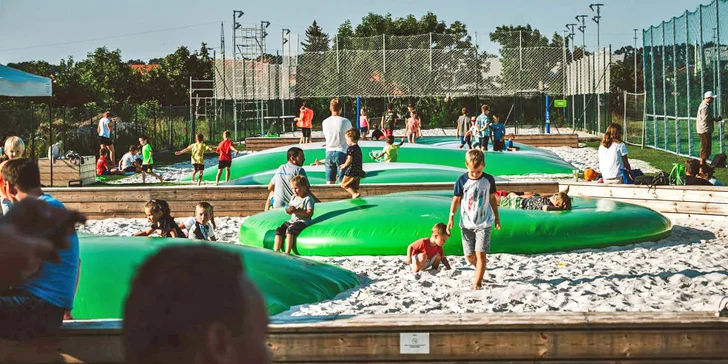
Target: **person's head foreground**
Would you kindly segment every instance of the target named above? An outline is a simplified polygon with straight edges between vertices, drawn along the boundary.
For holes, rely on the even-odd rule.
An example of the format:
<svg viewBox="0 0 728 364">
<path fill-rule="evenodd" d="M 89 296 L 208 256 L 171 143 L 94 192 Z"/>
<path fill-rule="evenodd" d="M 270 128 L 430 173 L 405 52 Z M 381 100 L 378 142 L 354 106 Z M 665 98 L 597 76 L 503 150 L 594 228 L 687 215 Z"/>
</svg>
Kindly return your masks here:
<svg viewBox="0 0 728 364">
<path fill-rule="evenodd" d="M 341 111 L 342 109 L 342 105 L 339 99 L 340 98 L 333 98 L 330 102 L 330 109 L 331 113 L 336 114 L 338 115 Z"/>
<path fill-rule="evenodd" d="M 4 146 L 4 152 L 9 159 L 14 159 L 22 157 L 25 151 L 25 144 L 22 139 L 16 136 L 11 136 L 6 139 Z"/>
<path fill-rule="evenodd" d="M 143 135 L 138 138 L 138 139 L 141 145 L 143 146 L 147 144 L 148 144 L 148 140 L 147 136 Z"/>
<path fill-rule="evenodd" d="M 296 147 L 292 147 L 288 149 L 287 154 L 287 160 L 288 162 L 298 166 L 303 166 L 305 159 L 304 151 L 300 148 Z"/>
<path fill-rule="evenodd" d="M 297 175 L 292 178 L 290 182 L 293 189 L 294 194 L 299 197 L 305 197 L 309 194 L 308 187 L 308 182 L 307 178 L 301 175 Z"/>
<path fill-rule="evenodd" d="M 432 230 L 432 234 L 430 240 L 433 243 L 441 247 L 445 244 L 447 240 L 450 236 L 447 231 L 447 226 L 443 223 L 438 223 L 433 226 Z"/>
<path fill-rule="evenodd" d="M 135 276 L 124 310 L 123 338 L 126 362 L 133 364 L 153 363 L 157 364 L 188 363 L 237 363 L 266 364 L 270 361 L 265 339 L 268 322 L 266 308 L 261 294 L 246 275 L 239 255 L 217 249 L 205 244 L 189 246 L 175 246 L 163 248 L 141 265 Z"/>
<path fill-rule="evenodd" d="M 386 141 L 385 143 L 390 145 L 394 144 L 394 136 L 391 135 L 386 137 Z"/>
<path fill-rule="evenodd" d="M 12 202 L 16 202 L 23 199 L 23 196 L 28 193 L 41 188 L 40 175 L 39 167 L 33 160 L 25 158 L 11 159 L 5 164 L 2 170 L 2 174 L 4 181 L 3 189 Z"/>
<path fill-rule="evenodd" d="M 466 166 L 469 172 L 469 176 L 472 178 L 479 178 L 482 174 L 485 167 L 485 157 L 483 152 L 477 149 L 472 149 L 467 152 L 465 157 L 466 161 Z"/>
</svg>

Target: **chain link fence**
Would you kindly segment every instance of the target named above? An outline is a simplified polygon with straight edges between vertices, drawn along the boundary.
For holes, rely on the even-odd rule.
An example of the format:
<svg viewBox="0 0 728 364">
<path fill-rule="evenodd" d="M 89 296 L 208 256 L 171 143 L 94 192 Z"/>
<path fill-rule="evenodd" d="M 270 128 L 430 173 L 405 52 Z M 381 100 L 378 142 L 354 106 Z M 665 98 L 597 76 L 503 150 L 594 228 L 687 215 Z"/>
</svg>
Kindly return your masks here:
<svg viewBox="0 0 728 364">
<path fill-rule="evenodd" d="M 719 95 L 713 105 L 715 115 L 722 115 L 728 99 L 722 95 L 723 90 L 728 90 L 728 76 L 725 65 L 728 60 L 728 0 L 715 0 L 711 4 L 702 5 L 692 12 L 686 11 L 680 16 L 643 30 L 644 61 L 643 65 L 646 95 L 646 113 L 643 125 L 646 145 L 680 155 L 695 157 L 699 156 L 700 140 L 695 127 L 697 110 L 702 100 L 704 92 L 711 90 Z M 713 147 L 712 154 L 725 153 L 726 128 L 724 122 L 718 122 L 713 135 Z"/>
</svg>

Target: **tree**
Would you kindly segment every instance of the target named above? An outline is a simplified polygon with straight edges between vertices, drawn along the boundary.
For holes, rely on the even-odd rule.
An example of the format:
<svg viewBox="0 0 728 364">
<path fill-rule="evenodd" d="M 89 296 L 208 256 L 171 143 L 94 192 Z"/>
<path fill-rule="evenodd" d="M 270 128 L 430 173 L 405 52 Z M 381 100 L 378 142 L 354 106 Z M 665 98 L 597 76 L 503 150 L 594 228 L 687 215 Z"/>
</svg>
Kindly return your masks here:
<svg viewBox="0 0 728 364">
<path fill-rule="evenodd" d="M 527 24 L 526 26 L 520 25 L 516 26 L 508 25 L 499 26 L 490 35 L 490 40 L 500 44 L 500 49 L 502 68 L 500 83 L 502 93 L 506 94 L 527 91 L 543 91 L 547 85 L 551 93 L 561 93 L 563 65 L 563 38 L 555 32 L 551 42 L 536 29 Z"/>
<path fill-rule="evenodd" d="M 318 25 L 316 21 L 314 20 L 311 26 L 309 26 L 305 32 L 306 39 L 301 43 L 304 52 L 314 52 L 325 51 L 329 50 L 329 38 L 328 34 L 323 32 L 322 28 Z"/>
</svg>

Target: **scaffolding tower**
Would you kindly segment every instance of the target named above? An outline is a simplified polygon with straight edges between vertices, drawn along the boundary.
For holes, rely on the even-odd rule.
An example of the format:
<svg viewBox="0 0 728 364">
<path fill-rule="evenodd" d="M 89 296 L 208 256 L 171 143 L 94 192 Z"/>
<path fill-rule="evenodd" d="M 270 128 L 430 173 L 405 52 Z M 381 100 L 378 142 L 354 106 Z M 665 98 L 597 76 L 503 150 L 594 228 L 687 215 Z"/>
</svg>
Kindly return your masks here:
<svg viewBox="0 0 728 364">
<path fill-rule="evenodd" d="M 238 128 L 238 120 L 245 122 L 249 120 L 256 120 L 260 125 L 261 134 L 264 129 L 264 120 L 268 115 L 268 106 L 266 100 L 270 99 L 268 83 L 269 72 L 263 72 L 269 65 L 266 52 L 266 28 L 271 24 L 266 21 L 262 21 L 259 26 L 248 28 L 241 27 L 239 23 L 234 22 L 232 35 L 233 49 L 232 76 L 232 98 L 235 139 L 239 139 Z"/>
</svg>

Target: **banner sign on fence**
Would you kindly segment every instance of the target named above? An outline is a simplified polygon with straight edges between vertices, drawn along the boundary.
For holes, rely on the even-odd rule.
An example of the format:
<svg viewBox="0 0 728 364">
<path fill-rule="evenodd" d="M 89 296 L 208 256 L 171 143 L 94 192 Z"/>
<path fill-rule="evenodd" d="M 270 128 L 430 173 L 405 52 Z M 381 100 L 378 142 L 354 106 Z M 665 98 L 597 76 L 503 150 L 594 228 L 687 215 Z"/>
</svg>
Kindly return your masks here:
<svg viewBox="0 0 728 364">
<path fill-rule="evenodd" d="M 567 106 L 567 100 L 565 99 L 555 99 L 554 102 L 554 107 L 557 108 L 566 108 Z"/>
</svg>

